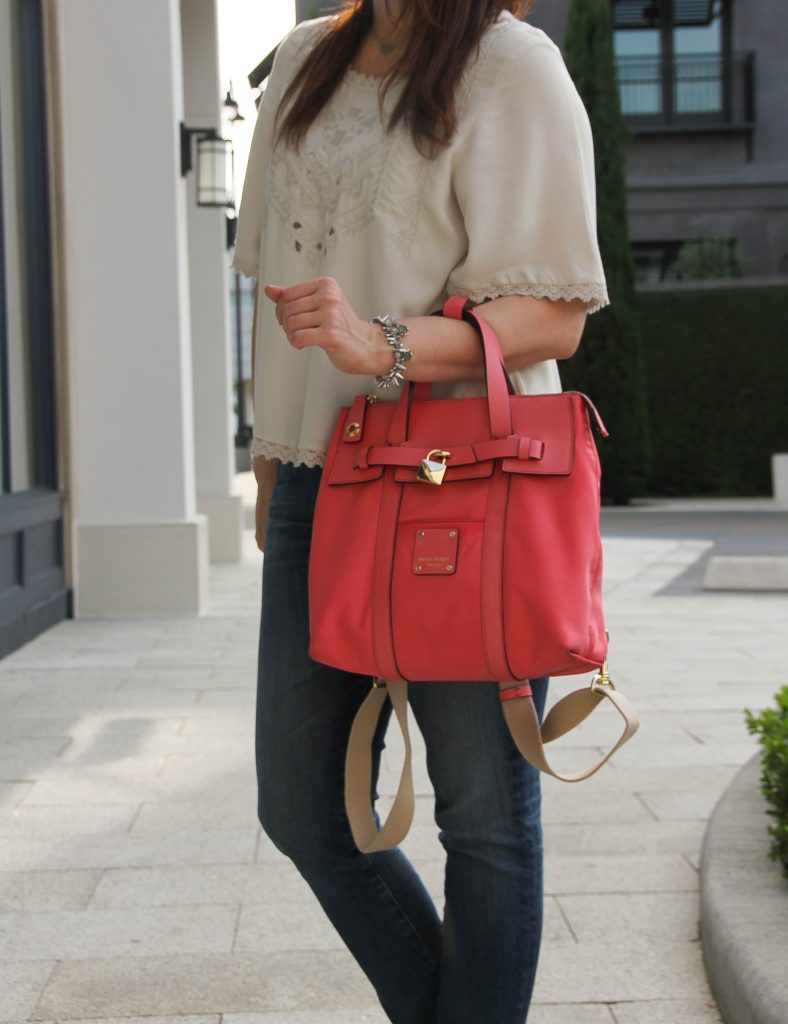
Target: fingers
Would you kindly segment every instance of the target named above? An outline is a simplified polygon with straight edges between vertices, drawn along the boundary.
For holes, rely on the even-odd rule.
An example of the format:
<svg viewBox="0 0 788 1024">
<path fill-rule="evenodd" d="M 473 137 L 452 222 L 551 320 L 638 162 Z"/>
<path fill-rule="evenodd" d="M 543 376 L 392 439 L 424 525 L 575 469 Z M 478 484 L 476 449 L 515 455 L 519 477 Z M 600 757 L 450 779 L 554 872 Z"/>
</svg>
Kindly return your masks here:
<svg viewBox="0 0 788 1024">
<path fill-rule="evenodd" d="M 321 277 L 286 287 L 274 285 L 266 285 L 264 290 L 267 297 L 277 303 L 282 299 L 286 302 L 301 299 L 321 291 L 326 292 L 340 289 L 335 279 L 327 277 Z"/>
<path fill-rule="evenodd" d="M 315 294 L 301 299 L 286 301 L 282 298 L 277 304 L 276 313 L 279 324 L 288 329 L 297 329 L 291 325 L 295 319 L 311 315 L 314 321 L 314 317 L 320 310 L 319 296 Z"/>
</svg>

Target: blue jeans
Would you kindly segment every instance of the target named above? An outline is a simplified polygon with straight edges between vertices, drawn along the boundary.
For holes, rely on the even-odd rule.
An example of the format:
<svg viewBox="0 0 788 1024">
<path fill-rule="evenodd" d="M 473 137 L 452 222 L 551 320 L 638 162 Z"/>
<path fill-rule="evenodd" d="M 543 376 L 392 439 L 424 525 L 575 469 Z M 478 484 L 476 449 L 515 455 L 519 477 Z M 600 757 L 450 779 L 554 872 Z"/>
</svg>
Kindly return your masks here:
<svg viewBox="0 0 788 1024">
<path fill-rule="evenodd" d="M 524 1024 L 536 969 L 542 926 L 542 844 L 539 772 L 521 759 L 504 723 L 495 683 L 411 683 L 409 690 L 411 708 L 426 743 L 428 771 L 435 793 L 435 817 L 447 856 L 443 920 L 407 857 L 398 849 L 366 855 L 356 849 L 344 811 L 344 757 L 351 724 L 371 679 L 322 666 L 308 657 L 307 573 L 313 511 L 321 470 L 280 464 L 270 510 L 265 546 L 256 728 L 256 753 L 260 823 L 275 845 L 294 862 L 342 938 L 370 980 L 389 1019 L 396 1024 Z M 384 716 L 375 742 L 375 770 L 377 774 L 388 716 Z M 535 700 L 542 715 L 548 680 L 534 680 Z"/>
</svg>

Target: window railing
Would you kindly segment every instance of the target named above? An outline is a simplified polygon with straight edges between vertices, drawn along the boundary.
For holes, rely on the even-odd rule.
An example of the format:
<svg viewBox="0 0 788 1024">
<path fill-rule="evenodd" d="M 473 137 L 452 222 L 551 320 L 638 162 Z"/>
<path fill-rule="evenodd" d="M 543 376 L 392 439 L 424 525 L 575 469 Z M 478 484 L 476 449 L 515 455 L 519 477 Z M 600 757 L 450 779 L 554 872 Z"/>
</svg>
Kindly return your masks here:
<svg viewBox="0 0 788 1024">
<path fill-rule="evenodd" d="M 754 80 L 754 53 L 735 54 L 686 54 L 668 59 L 660 57 L 618 57 L 617 74 L 623 114 L 633 128 L 712 128 L 716 126 L 751 129 L 755 121 Z"/>
</svg>

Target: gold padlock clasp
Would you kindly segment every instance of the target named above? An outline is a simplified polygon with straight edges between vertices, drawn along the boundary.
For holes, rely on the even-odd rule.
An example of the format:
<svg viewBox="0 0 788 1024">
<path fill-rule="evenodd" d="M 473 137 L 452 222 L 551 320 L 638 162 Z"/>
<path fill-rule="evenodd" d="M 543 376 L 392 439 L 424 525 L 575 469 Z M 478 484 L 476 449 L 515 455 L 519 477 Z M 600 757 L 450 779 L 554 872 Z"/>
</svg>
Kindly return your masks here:
<svg viewBox="0 0 788 1024">
<path fill-rule="evenodd" d="M 417 479 L 422 482 L 438 485 L 442 484 L 446 469 L 446 463 L 452 457 L 450 452 L 438 449 L 434 449 L 429 451 L 421 463 L 417 472 Z"/>
</svg>

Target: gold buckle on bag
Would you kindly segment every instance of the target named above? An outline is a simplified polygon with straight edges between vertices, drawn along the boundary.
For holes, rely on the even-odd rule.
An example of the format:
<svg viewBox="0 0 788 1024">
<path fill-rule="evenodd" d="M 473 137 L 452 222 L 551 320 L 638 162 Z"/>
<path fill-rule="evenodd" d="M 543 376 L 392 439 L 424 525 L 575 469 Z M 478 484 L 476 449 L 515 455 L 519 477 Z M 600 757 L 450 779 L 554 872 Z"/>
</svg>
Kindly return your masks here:
<svg viewBox="0 0 788 1024">
<path fill-rule="evenodd" d="M 452 453 L 438 449 L 434 449 L 429 451 L 421 463 L 417 471 L 417 479 L 422 482 L 438 485 L 442 484 L 445 473 L 447 468 L 446 464 Z"/>
</svg>

